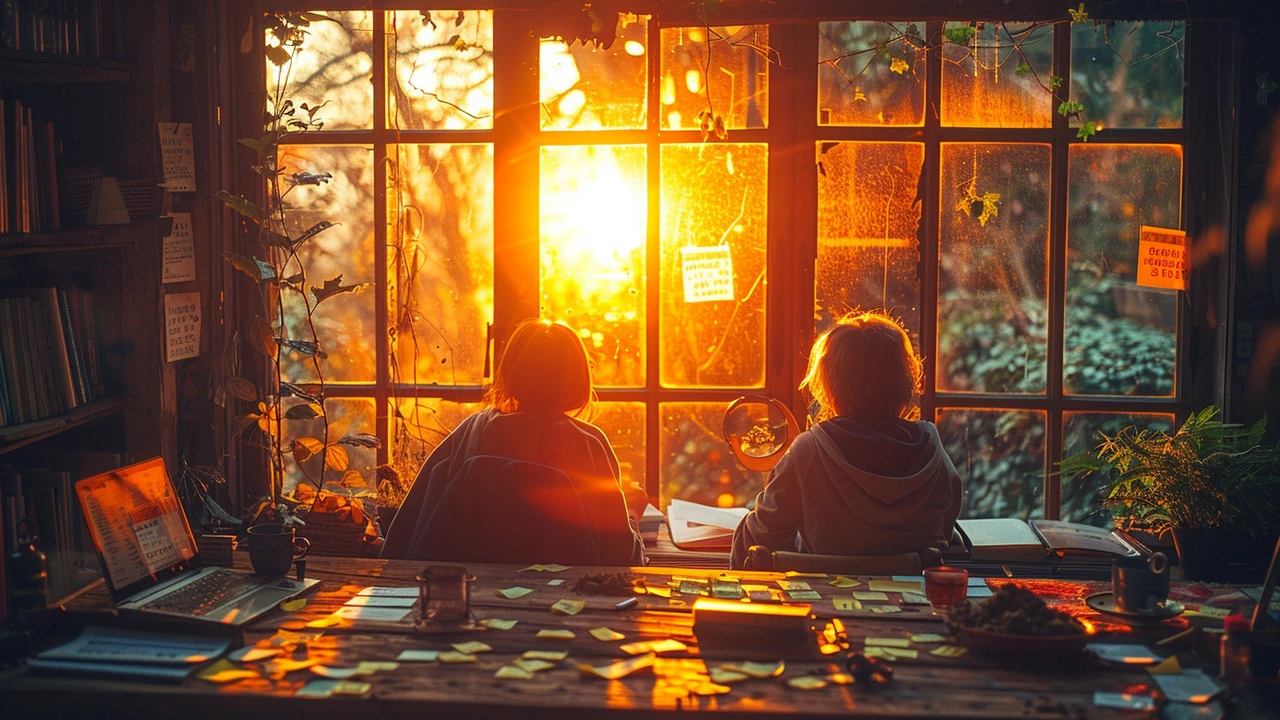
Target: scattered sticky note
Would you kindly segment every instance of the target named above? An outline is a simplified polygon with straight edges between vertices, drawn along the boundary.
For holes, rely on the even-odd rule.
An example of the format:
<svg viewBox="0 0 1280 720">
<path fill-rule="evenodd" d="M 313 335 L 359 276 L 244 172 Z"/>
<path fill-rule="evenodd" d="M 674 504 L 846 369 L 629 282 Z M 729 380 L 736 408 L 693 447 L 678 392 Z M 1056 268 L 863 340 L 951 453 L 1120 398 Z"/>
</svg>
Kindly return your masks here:
<svg viewBox="0 0 1280 720">
<path fill-rule="evenodd" d="M 327 628 L 342 624 L 341 619 L 335 615 L 329 615 L 306 623 L 306 627 L 311 628 Z"/>
<path fill-rule="evenodd" d="M 1153 678 L 1170 701 L 1177 702 L 1188 702 L 1197 704 L 1206 703 L 1225 689 L 1211 677 L 1200 670 L 1185 670 L 1181 673 L 1175 674 L 1154 675 Z"/>
<path fill-rule="evenodd" d="M 904 604 L 915 605 L 926 605 L 930 604 L 926 596 L 922 594 L 914 592 L 903 592 L 901 595 Z"/>
<path fill-rule="evenodd" d="M 790 578 L 798 577 L 815 578 L 828 578 L 828 573 L 810 572 L 802 572 L 793 570 L 784 572 L 785 577 Z"/>
<path fill-rule="evenodd" d="M 315 658 L 310 658 L 302 660 L 295 660 L 288 658 L 279 658 L 267 662 L 264 667 L 268 675 L 279 675 L 308 668 L 319 663 L 319 659 Z"/>
<path fill-rule="evenodd" d="M 519 658 L 513 661 L 513 665 L 522 669 L 530 673 L 536 672 L 554 667 L 554 663 L 539 659 L 531 659 Z"/>
<path fill-rule="evenodd" d="M 959 657 L 967 653 L 967 648 L 961 646 L 947 645 L 942 645 L 930 651 L 931 655 L 942 657 Z"/>
<path fill-rule="evenodd" d="M 755 678 L 762 678 L 775 677 L 781 675 L 785 670 L 785 663 L 782 659 L 774 663 L 748 661 L 737 664 L 729 664 L 721 665 L 722 669 L 739 672 Z"/>
<path fill-rule="evenodd" d="M 460 663 L 471 663 L 477 660 L 475 655 L 462 652 L 452 651 L 445 651 L 438 654 L 438 662 L 449 664 Z"/>
<path fill-rule="evenodd" d="M 662 586 L 646 586 L 646 590 L 647 594 L 665 598 L 670 598 L 672 592 L 671 588 Z"/>
<path fill-rule="evenodd" d="M 555 662 L 563 661 L 568 655 L 567 651 L 530 650 L 522 653 L 522 658 L 533 660 L 541 660 Z"/>
<path fill-rule="evenodd" d="M 287 612 L 292 612 L 300 610 L 306 607 L 307 602 L 306 598 L 298 598 L 290 600 L 282 601 L 279 605 L 280 609 Z"/>
<path fill-rule="evenodd" d="M 237 662 L 242 662 L 246 663 L 255 662 L 280 655 L 283 651 L 279 648 L 260 648 L 252 646 L 236 649 L 227 655 L 228 659 Z"/>
<path fill-rule="evenodd" d="M 493 618 L 487 618 L 479 621 L 480 625 L 487 628 L 501 630 L 511 630 L 517 624 L 518 620 L 512 620 Z"/>
<path fill-rule="evenodd" d="M 709 676 L 712 683 L 723 685 L 727 685 L 745 680 L 751 677 L 746 674 L 735 670 L 731 670 L 723 668 L 713 668 L 709 670 Z"/>
<path fill-rule="evenodd" d="M 946 640 L 946 636 L 932 633 L 919 633 L 917 634 L 912 634 L 910 637 L 911 642 L 922 643 L 942 642 Z"/>
<path fill-rule="evenodd" d="M 397 658 L 397 661 L 404 662 L 435 662 L 441 653 L 436 650 L 429 650 L 409 649 L 401 652 Z"/>
<path fill-rule="evenodd" d="M 331 696 L 334 688 L 338 685 L 340 681 L 334 680 L 313 680 L 294 692 L 294 697 L 315 697 L 322 698 Z"/>
<path fill-rule="evenodd" d="M 227 683 L 242 679 L 255 678 L 261 677 L 258 672 L 238 666 L 226 659 L 222 659 L 215 662 L 200 671 L 197 676 L 201 679 L 215 683 Z"/>
<path fill-rule="evenodd" d="M 839 588 L 850 588 L 860 586 L 860 582 L 851 578 L 841 575 L 837 575 L 835 579 L 829 581 L 829 585 Z"/>
<path fill-rule="evenodd" d="M 1226 609 L 1207 606 L 1203 606 L 1196 610 L 1187 611 L 1185 615 L 1189 617 L 1193 617 L 1197 616 L 1213 618 L 1224 618 L 1230 615 L 1233 611 Z"/>
<path fill-rule="evenodd" d="M 981 598 L 992 597 L 994 594 L 992 590 L 985 585 L 980 586 L 970 586 L 967 588 L 966 597 L 971 598 Z"/>
<path fill-rule="evenodd" d="M 590 635 L 603 642 L 619 641 L 625 639 L 625 635 L 616 632 L 606 627 L 599 627 L 589 631 Z"/>
<path fill-rule="evenodd" d="M 582 611 L 585 607 L 585 602 L 581 600 L 561 599 L 551 606 L 551 611 L 555 613 L 567 615 L 575 615 Z"/>
<path fill-rule="evenodd" d="M 309 668 L 312 673 L 328 678 L 341 680 L 347 679 L 361 675 L 369 674 L 368 671 L 358 667 L 333 667 L 322 665 L 314 665 Z"/>
<path fill-rule="evenodd" d="M 805 690 L 811 690 L 823 688 L 828 684 L 827 680 L 815 676 L 805 675 L 806 676 L 792 677 L 787 680 L 788 685 L 795 688 Z"/>
<path fill-rule="evenodd" d="M 559 586 L 561 585 L 566 581 L 562 578 L 556 578 L 547 582 L 547 586 Z"/>
<path fill-rule="evenodd" d="M 652 652 L 623 661 L 618 661 L 605 666 L 594 667 L 588 664 L 580 664 L 576 667 L 581 672 L 594 675 L 609 680 L 615 680 L 625 677 L 638 670 L 650 667 L 654 664 L 656 657 Z"/>
<path fill-rule="evenodd" d="M 814 601 L 821 600 L 822 596 L 819 592 L 812 590 L 790 590 L 786 592 L 789 600 L 796 601 Z"/>
<path fill-rule="evenodd" d="M 515 666 L 504 666 L 494 673 L 494 678 L 503 679 L 516 679 L 529 680 L 533 678 L 533 674 L 525 670 Z"/>
<path fill-rule="evenodd" d="M 452 647 L 459 652 L 473 655 L 479 653 L 492 651 L 492 649 L 488 644 L 477 641 L 470 641 L 459 643 L 453 643 Z"/>
<path fill-rule="evenodd" d="M 497 592 L 502 596 L 508 599 L 517 599 L 533 592 L 534 591 L 531 589 L 518 586 L 500 590 Z"/>
<path fill-rule="evenodd" d="M 536 564 L 526 567 L 518 572 L 532 571 L 551 572 L 553 573 L 570 569 L 570 567 L 558 564 Z"/>
<path fill-rule="evenodd" d="M 332 689 L 332 695 L 363 695 L 367 693 L 372 689 L 372 685 L 368 682 L 354 681 L 347 680 L 338 682 Z"/>
<path fill-rule="evenodd" d="M 867 607 L 871 612 L 879 614 L 884 614 L 897 613 L 903 611 L 900 607 L 893 605 L 875 605 Z"/>
<path fill-rule="evenodd" d="M 867 637 L 863 643 L 867 646 L 878 646 L 887 647 L 906 648 L 910 646 L 910 640 L 903 638 L 879 637 Z"/>
<path fill-rule="evenodd" d="M 419 596 L 419 589 L 415 587 L 367 587 L 360 590 L 357 594 L 361 596 L 416 598 Z"/>
<path fill-rule="evenodd" d="M 863 606 L 861 602 L 851 597 L 833 597 L 833 605 L 836 611 L 848 611 L 861 610 Z"/>
<path fill-rule="evenodd" d="M 1148 668 L 1148 672 L 1153 675 L 1174 675 L 1182 673 L 1182 668 L 1175 654 L 1170 656 L 1152 667 Z"/>
<path fill-rule="evenodd" d="M 870 591 L 889 592 L 920 592 L 923 588 L 923 582 L 882 580 L 871 580 L 868 585 Z"/>
<path fill-rule="evenodd" d="M 358 663 L 358 669 L 370 673 L 396 670 L 399 666 L 398 662 L 384 661 L 362 661 Z"/>
<path fill-rule="evenodd" d="M 661 639 L 663 640 L 645 641 L 621 645 L 619 648 L 628 654 L 635 655 L 646 653 L 654 653 L 673 652 L 687 649 L 687 645 L 677 640 L 671 639 Z"/>
<path fill-rule="evenodd" d="M 535 637 L 545 639 L 572 639 L 576 636 L 572 631 L 565 629 L 549 629 L 545 628 L 539 630 Z"/>
<path fill-rule="evenodd" d="M 387 622 L 398 622 L 402 620 L 411 612 L 410 608 L 396 607 L 369 607 L 349 605 L 344 605 L 335 612 L 332 617 L 356 621 Z"/>
<path fill-rule="evenodd" d="M 778 580 L 777 583 L 780 588 L 785 591 L 798 590 L 810 590 L 811 588 L 807 582 L 803 581 Z"/>
<path fill-rule="evenodd" d="M 887 601 L 888 597 L 884 592 L 876 591 L 855 591 L 851 593 L 853 598 L 862 601 L 878 600 L 883 601 Z"/>
</svg>

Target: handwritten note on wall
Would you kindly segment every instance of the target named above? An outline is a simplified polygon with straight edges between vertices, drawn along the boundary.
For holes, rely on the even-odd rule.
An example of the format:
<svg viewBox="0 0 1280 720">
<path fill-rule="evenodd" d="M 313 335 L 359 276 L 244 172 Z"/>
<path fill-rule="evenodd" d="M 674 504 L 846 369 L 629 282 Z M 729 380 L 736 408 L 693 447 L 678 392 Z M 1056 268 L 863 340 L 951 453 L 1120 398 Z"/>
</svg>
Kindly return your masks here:
<svg viewBox="0 0 1280 720">
<path fill-rule="evenodd" d="M 174 192 L 188 192 L 196 190 L 195 177 L 193 132 L 191 123 L 163 123 L 158 123 L 158 128 L 164 175 L 163 187 Z"/>
<path fill-rule="evenodd" d="M 201 320 L 200 309 L 200 294 L 196 292 L 165 295 L 166 360 L 172 362 L 198 356 L 200 348 Z"/>
<path fill-rule="evenodd" d="M 685 303 L 732 300 L 734 295 L 732 260 L 728 244 L 708 247 L 681 247 L 681 262 Z"/>
<path fill-rule="evenodd" d="M 1187 291 L 1189 274 L 1185 232 L 1179 230 L 1142 226 L 1140 231 L 1138 267 L 1136 281 L 1138 285 L 1144 286 Z"/>
<path fill-rule="evenodd" d="M 190 213 L 176 213 L 168 217 L 173 217 L 172 230 L 164 239 L 163 250 L 163 283 L 169 283 L 195 280 L 195 265 L 194 246 Z"/>
</svg>

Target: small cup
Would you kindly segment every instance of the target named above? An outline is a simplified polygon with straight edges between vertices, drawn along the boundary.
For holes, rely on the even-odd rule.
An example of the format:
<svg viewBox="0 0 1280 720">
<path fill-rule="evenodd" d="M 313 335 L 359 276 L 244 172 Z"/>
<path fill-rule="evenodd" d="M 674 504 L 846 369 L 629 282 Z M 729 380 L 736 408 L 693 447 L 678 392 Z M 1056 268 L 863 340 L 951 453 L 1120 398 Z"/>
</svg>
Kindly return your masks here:
<svg viewBox="0 0 1280 720">
<path fill-rule="evenodd" d="M 274 577 L 285 575 L 295 560 L 304 559 L 309 549 L 309 541 L 305 538 L 294 538 L 294 528 L 276 524 L 263 524 L 248 528 L 250 560 L 255 572 L 263 576 Z"/>
<path fill-rule="evenodd" d="M 1147 557 L 1118 558 L 1113 561 L 1111 572 L 1114 602 L 1117 609 L 1125 612 L 1152 613 L 1161 610 L 1167 600 L 1170 583 L 1169 563 L 1167 557 L 1162 553 L 1157 552 Z"/>
<path fill-rule="evenodd" d="M 968 573 L 967 569 L 942 566 L 924 569 L 923 573 L 924 577 L 925 593 L 934 614 L 944 614 L 954 605 L 964 600 L 967 595 Z"/>
<path fill-rule="evenodd" d="M 433 565 L 425 568 L 416 578 L 419 584 L 419 621 L 426 624 L 437 623 L 463 623 L 470 619 L 469 600 L 469 578 L 465 567 L 452 565 Z"/>
</svg>

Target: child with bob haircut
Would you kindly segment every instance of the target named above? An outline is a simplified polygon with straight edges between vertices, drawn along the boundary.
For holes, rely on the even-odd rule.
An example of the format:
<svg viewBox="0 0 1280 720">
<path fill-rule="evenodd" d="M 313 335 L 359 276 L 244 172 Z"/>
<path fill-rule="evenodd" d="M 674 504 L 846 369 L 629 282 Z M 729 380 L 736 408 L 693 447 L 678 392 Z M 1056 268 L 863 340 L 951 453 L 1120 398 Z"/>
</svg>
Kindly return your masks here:
<svg viewBox="0 0 1280 720">
<path fill-rule="evenodd" d="M 802 386 L 819 405 L 818 422 L 799 436 L 773 471 L 771 478 L 735 531 L 730 566 L 742 568 L 751 545 L 763 545 L 775 550 L 841 555 L 891 555 L 945 545 L 951 537 L 961 506 L 961 481 L 932 423 L 915 421 L 923 368 L 903 327 L 887 313 L 853 311 L 817 339 Z"/>
<path fill-rule="evenodd" d="M 445 492 L 452 488 L 451 497 L 467 492 L 467 483 L 480 487 L 462 467 L 466 461 L 483 455 L 535 463 L 564 471 L 578 489 L 591 525 L 599 530 L 598 545 L 603 564 L 644 564 L 646 559 L 637 523 L 648 501 L 644 491 L 634 484 L 622 488 L 618 461 L 604 432 L 582 419 L 590 417 L 594 395 L 589 358 L 581 340 L 572 329 L 561 323 L 532 319 L 520 323 L 511 336 L 485 398 L 486 408 L 463 421 L 427 458 L 387 534 L 381 557 L 442 559 L 439 547 L 429 547 L 427 524 Z M 520 517 L 502 518 L 509 541 L 517 543 L 529 536 Z"/>
</svg>

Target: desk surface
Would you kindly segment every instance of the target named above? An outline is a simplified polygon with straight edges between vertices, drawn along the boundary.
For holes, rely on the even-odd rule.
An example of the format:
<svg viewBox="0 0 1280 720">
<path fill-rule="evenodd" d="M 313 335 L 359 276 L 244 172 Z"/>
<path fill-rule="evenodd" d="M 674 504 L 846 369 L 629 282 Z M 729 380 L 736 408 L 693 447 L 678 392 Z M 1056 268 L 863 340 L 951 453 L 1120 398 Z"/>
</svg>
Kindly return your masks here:
<svg viewBox="0 0 1280 720">
<path fill-rule="evenodd" d="M 219 685 L 193 677 L 175 686 L 23 675 L 0 685 L 0 703 L 7 717 L 165 717 L 200 718 L 269 717 L 269 713 L 302 712 L 305 717 L 350 717 L 352 712 L 382 717 L 401 712 L 438 717 L 599 717 L 605 707 L 626 716 L 645 716 L 657 710 L 703 710 L 741 717 L 789 713 L 883 717 L 1048 718 L 1121 717 L 1121 711 L 1094 707 L 1094 691 L 1117 692 L 1151 681 L 1144 668 L 1104 666 L 1084 654 L 1069 661 L 1029 658 L 1014 662 L 972 653 L 947 658 L 929 653 L 941 643 L 911 642 L 919 658 L 895 660 L 893 682 L 884 688 L 833 684 L 812 691 L 791 687 L 786 680 L 806 675 L 824 677 L 838 670 L 843 653 L 824 658 L 814 643 L 788 657 L 781 678 L 751 679 L 730 686 L 726 694 L 699 697 L 689 691 L 691 672 L 735 661 L 782 659 L 768 648 L 726 653 L 699 646 L 692 632 L 691 608 L 654 595 L 641 596 L 637 608 L 614 610 L 618 597 L 578 595 L 569 589 L 582 574 L 602 568 L 572 568 L 558 572 L 525 571 L 509 566 L 473 566 L 472 605 L 476 617 L 518 620 L 511 630 L 481 629 L 445 635 L 415 632 L 411 616 L 401 623 L 340 623 L 291 656 L 349 668 L 362 661 L 394 661 L 406 649 L 449 650 L 452 643 L 479 640 L 494 648 L 469 664 L 409 663 L 357 679 L 371 684 L 371 692 L 359 697 L 334 697 L 322 701 L 291 697 L 300 687 L 320 677 L 306 668 L 272 676 L 262 675 Z M 423 562 L 313 558 L 307 572 L 322 581 L 299 612 L 276 611 L 246 629 L 246 643 L 267 645 L 281 627 L 307 632 L 305 624 L 327 617 L 367 586 L 412 586 Z M 1102 588 L 1098 582 L 1026 581 L 1051 603 L 1094 625 L 1100 639 L 1148 642 L 1173 635 L 1194 622 L 1218 628 L 1220 619 L 1179 617 L 1150 628 L 1133 628 L 1088 611 L 1081 599 Z M 899 593 L 888 593 L 888 603 L 902 610 L 883 614 L 864 611 L 843 617 L 851 650 L 863 650 L 865 639 L 947 632 L 940 621 L 921 606 L 902 605 Z M 629 658 L 620 644 L 663 638 L 680 639 L 689 649 L 659 656 L 658 665 L 613 682 L 589 676 L 575 668 L 580 662 L 598 666 Z M 493 674 L 528 650 L 565 650 L 569 658 L 527 680 L 496 679 Z M 863 576 L 861 588 L 837 589 L 824 578 L 801 578 L 823 595 L 812 610 L 821 619 L 835 615 L 831 597 L 869 589 Z M 721 571 L 650 567 L 631 571 L 649 578 L 649 586 L 664 586 L 671 576 L 709 577 Z M 108 605 L 105 591 L 95 589 L 67 606 L 74 613 L 102 612 Z M 587 608 L 574 617 L 551 613 L 550 606 L 562 598 L 584 600 Z M 536 632 L 545 628 L 564 628 L 576 633 L 572 640 L 537 639 Z M 602 625 L 626 636 L 623 641 L 601 642 L 587 632 Z M 784 576 L 774 573 L 734 573 L 745 582 L 774 582 Z M 1248 696 L 1233 717 L 1266 717 Z M 511 601 L 497 592 L 517 585 L 535 591 Z M 255 662 L 246 667 L 262 672 L 265 666 Z M 1264 701 L 1275 703 L 1271 687 Z"/>
</svg>

